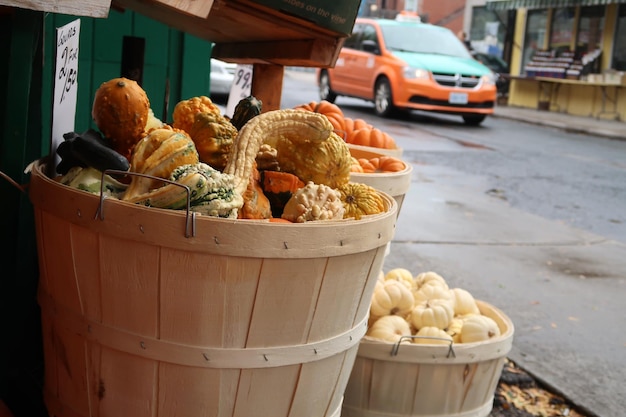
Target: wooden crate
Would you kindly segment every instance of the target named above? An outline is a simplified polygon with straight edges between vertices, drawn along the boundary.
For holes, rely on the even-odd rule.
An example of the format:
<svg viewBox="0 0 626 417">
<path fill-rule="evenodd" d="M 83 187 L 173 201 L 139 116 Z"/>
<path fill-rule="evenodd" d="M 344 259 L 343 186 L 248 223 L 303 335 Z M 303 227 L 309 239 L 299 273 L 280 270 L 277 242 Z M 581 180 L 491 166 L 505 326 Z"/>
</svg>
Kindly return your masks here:
<svg viewBox="0 0 626 417">
<path fill-rule="evenodd" d="M 67 187 L 45 176 L 41 164 L 32 171 L 29 194 L 35 210 L 40 271 L 39 301 L 41 306 L 45 367 L 44 396 L 50 414 L 59 417 L 98 416 L 158 417 L 162 416 L 271 417 L 304 416 L 340 416 L 343 395 L 358 349 L 358 343 L 365 333 L 371 297 L 388 242 L 393 238 L 397 207 L 394 199 L 383 193 L 389 212 L 358 220 L 287 224 L 258 221 L 186 216 L 185 211 L 161 210 L 108 199 Z M 195 236 L 185 237 L 190 230 L 195 230 Z"/>
<path fill-rule="evenodd" d="M 351 172 L 350 177 L 351 181 L 368 184 L 378 190 L 390 195 L 395 199 L 398 206 L 397 215 L 399 215 L 404 198 L 410 187 L 411 183 L 413 169 L 411 164 L 405 163 L 405 169 L 401 171 L 392 173 L 361 173 Z M 383 153 L 370 150 L 362 149 L 363 147 L 350 146 L 351 155 L 356 158 L 364 158 L 368 159 L 385 156 Z M 400 158 L 400 156 L 395 157 Z"/>
<path fill-rule="evenodd" d="M 514 327 L 510 319 L 501 311 L 488 303 L 477 301 L 481 313 L 495 320 L 501 331 L 501 335 L 488 341 L 464 344 L 440 345 L 403 344 L 398 347 L 391 343 L 379 342 L 366 337 L 361 341 L 357 356 L 345 393 L 341 417 L 380 417 L 384 416 L 429 417 L 441 416 L 452 417 L 487 417 L 492 409 L 494 396 L 507 354 L 512 346 Z"/>
</svg>

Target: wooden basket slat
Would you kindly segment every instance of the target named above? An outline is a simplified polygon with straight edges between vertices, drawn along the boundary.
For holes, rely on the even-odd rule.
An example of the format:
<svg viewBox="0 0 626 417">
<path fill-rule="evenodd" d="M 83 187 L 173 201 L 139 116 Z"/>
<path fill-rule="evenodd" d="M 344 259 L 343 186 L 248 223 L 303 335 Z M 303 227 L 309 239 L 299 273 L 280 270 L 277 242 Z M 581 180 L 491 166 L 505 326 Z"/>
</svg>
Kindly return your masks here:
<svg viewBox="0 0 626 417">
<path fill-rule="evenodd" d="M 74 265 L 74 273 L 80 306 L 80 311 L 84 315 L 98 322 L 102 322 L 102 299 L 100 289 L 100 278 L 101 274 L 100 265 L 100 239 L 98 235 L 94 233 L 87 232 L 82 228 L 70 226 L 72 244 L 78 247 L 89 248 L 94 248 L 90 251 L 83 251 L 81 256 L 74 256 L 73 254 L 71 258 Z"/>
<path fill-rule="evenodd" d="M 41 317 L 43 353 L 43 358 L 45 365 L 45 371 L 43 377 L 43 382 L 45 387 L 45 391 L 52 397 L 56 398 L 59 396 L 58 375 L 58 364 L 57 359 L 58 357 L 55 344 L 56 332 L 53 325 L 53 316 L 46 314 L 42 314 Z"/>
<path fill-rule="evenodd" d="M 372 380 L 371 376 L 371 372 L 373 361 L 357 360 L 356 359 L 352 367 L 348 383 L 344 391 L 344 396 L 349 397 L 351 402 L 350 406 L 355 409 L 360 410 L 365 410 L 369 408 L 366 402 L 369 397 L 368 390 Z M 345 408 L 345 403 L 343 413 L 348 413 L 351 411 Z"/>
<path fill-rule="evenodd" d="M 276 345 L 271 341 L 280 341 L 287 345 L 297 345 L 306 343 L 306 338 L 317 303 L 327 261 L 323 257 L 314 259 L 266 259 L 263 264 L 252 315 L 246 347 L 250 348 L 271 345 Z M 291 285 L 295 282 L 299 282 L 297 286 Z"/>
<path fill-rule="evenodd" d="M 366 268 L 370 268 L 367 274 L 367 280 L 361 288 L 362 291 L 360 304 L 356 312 L 355 319 L 355 324 L 361 317 L 369 317 L 369 313 L 373 291 L 382 270 L 387 248 L 387 243 L 377 248 L 374 254 L 374 257 L 370 263 L 362 265 Z M 365 275 L 365 270 L 361 272 Z"/>
<path fill-rule="evenodd" d="M 474 379 L 468 390 L 468 399 L 474 399 L 474 406 L 477 408 L 484 404 L 492 402 L 504 364 L 504 357 L 500 359 L 495 359 L 483 362 L 478 366 L 474 375 Z"/>
<path fill-rule="evenodd" d="M 302 365 L 292 405 L 289 411 L 289 417 L 308 416 L 306 415 L 318 416 L 327 415 L 334 410 L 340 408 L 341 403 L 334 402 L 331 394 L 342 388 L 340 386 L 336 386 L 329 389 L 323 387 L 324 381 L 340 381 L 342 375 L 346 373 L 344 366 L 345 361 L 350 359 L 350 352 L 356 352 L 358 345 L 338 354 L 319 361 L 306 363 Z M 349 376 L 349 369 L 347 373 Z"/>
<path fill-rule="evenodd" d="M 89 416 L 96 417 L 100 417 L 101 416 L 99 404 L 101 398 L 106 393 L 104 385 L 102 383 L 103 379 L 101 375 L 102 353 L 105 348 L 98 344 L 90 343 L 84 341 L 85 352 L 87 372 L 87 397 L 89 400 L 89 408 L 90 412 Z"/>
<path fill-rule="evenodd" d="M 43 261 L 46 265 L 47 271 L 53 271 L 53 277 L 48 274 L 45 286 L 50 293 L 62 303 L 71 307 L 71 308 L 80 310 L 80 303 L 75 282 L 76 279 L 72 263 L 66 261 L 72 259 L 72 252 L 73 248 L 71 236 L 71 224 L 62 220 L 45 215 L 42 217 L 43 223 L 42 232 L 44 237 L 49 243 L 46 248 Z"/>
<path fill-rule="evenodd" d="M 222 415 L 232 415 L 232 401 L 229 406 L 230 392 L 235 392 L 239 376 L 239 370 L 217 370 L 187 367 L 165 363 L 160 363 L 155 374 L 155 380 L 160 382 L 153 387 L 158 387 L 158 391 L 154 391 L 154 400 L 145 403 L 149 408 L 139 405 L 133 405 L 151 413 L 157 412 L 154 408 L 158 404 L 158 415 L 217 415 L 217 410 L 221 410 Z M 90 416 L 96 417 L 102 414 L 110 413 L 119 401 L 124 401 L 126 405 L 141 401 L 149 395 L 143 389 L 139 396 L 135 391 L 127 394 L 134 401 L 130 402 L 126 399 L 119 400 L 118 396 L 125 396 L 116 382 L 108 399 L 104 385 L 101 387 L 102 397 L 99 401 L 94 401 L 98 408 L 92 409 Z M 146 372 L 137 372 L 137 367 L 133 360 L 131 368 L 126 372 L 130 378 L 127 383 L 146 387 L 145 380 Z M 104 360 L 111 365 L 104 369 L 123 367 L 129 361 L 121 356 L 106 355 Z M 110 382 L 117 379 L 105 376 Z"/>
<path fill-rule="evenodd" d="M 379 154 L 396 157 L 400 158 L 403 153 L 403 149 L 401 148 L 390 149 L 367 146 L 349 143 L 348 146 L 350 148 L 351 152 L 356 151 L 367 153 L 374 153 Z"/>
<path fill-rule="evenodd" d="M 337 410 L 341 414 L 341 409 L 344 399 L 344 394 L 351 374 L 352 368 L 355 362 L 358 350 L 358 343 L 354 347 L 349 349 L 344 352 L 343 361 L 339 378 L 337 380 L 337 384 L 332 393 L 332 398 L 330 404 L 329 412 L 326 414 L 329 415 L 332 410 Z"/>
<path fill-rule="evenodd" d="M 378 362 L 370 364 L 371 368 L 371 384 L 367 388 L 367 393 L 369 400 L 366 407 L 376 410 L 384 408 L 390 398 L 393 398 L 396 410 L 402 413 L 410 413 L 415 406 L 415 398 L 416 386 L 421 382 L 423 376 L 423 382 L 428 383 L 427 377 L 418 373 L 415 368 L 409 369 L 401 363 L 385 364 Z M 403 387 L 397 387 L 399 380 L 406 382 Z"/>
<path fill-rule="evenodd" d="M 212 347 L 244 348 L 245 346 L 257 288 L 257 280 L 249 280 L 249 276 L 258 276 L 262 263 L 261 259 L 249 258 L 217 257 L 200 253 L 181 251 L 165 248 L 161 251 L 163 261 L 169 264 L 170 260 L 179 259 L 185 260 L 176 268 L 171 268 L 167 274 L 162 271 L 160 325 L 160 338 L 184 344 Z M 228 271 L 227 277 L 224 271 Z"/>
<path fill-rule="evenodd" d="M 131 332 L 154 337 L 158 336 L 159 267 L 160 249 L 154 246 L 144 245 L 137 245 L 129 240 L 117 239 L 107 242 L 108 238 L 104 235 L 101 239 L 100 255 L 100 293 L 103 300 L 110 300 L 102 303 L 102 323 L 110 326 L 123 328 Z M 76 256 L 83 256 L 80 252 Z"/>
<path fill-rule="evenodd" d="M 155 415 L 171 416 L 178 415 L 185 416 L 218 415 L 218 410 L 232 410 L 233 403 L 227 404 L 228 395 L 221 396 L 224 390 L 228 391 L 236 389 L 239 371 L 234 370 L 224 371 L 191 367 L 163 362 L 158 365 L 158 411 Z"/>
<path fill-rule="evenodd" d="M 100 376 L 99 387 L 100 396 L 98 402 L 92 406 L 99 408 L 99 413 L 103 416 L 112 416 L 119 415 L 119 410 L 125 410 L 124 414 L 131 416 L 146 416 L 155 415 L 157 400 L 158 363 L 122 352 L 111 349 L 102 349 L 100 364 L 93 364 L 98 367 Z"/>
<path fill-rule="evenodd" d="M 359 307 L 362 301 L 362 292 L 368 278 L 369 268 L 374 260 L 375 251 L 368 251 L 348 256 L 343 256 L 328 259 L 325 269 L 325 275 L 314 310 L 314 316 L 310 318 L 311 328 L 306 341 L 310 342 L 325 339 L 330 335 L 341 333 L 346 329 L 353 327 L 363 316 L 359 316 Z M 337 303 L 337 294 L 342 294 L 342 303 Z"/>
<path fill-rule="evenodd" d="M 86 370 L 84 343 L 81 338 L 61 326 L 53 324 L 54 332 L 53 337 L 56 368 L 56 376 L 58 387 L 58 397 L 60 401 L 80 413 L 84 413 L 88 411 L 88 398 L 79 394 L 86 390 L 87 384 L 87 368 Z M 74 358 L 79 358 L 82 360 L 74 360 Z"/>
<path fill-rule="evenodd" d="M 295 389 L 297 389 L 297 383 L 300 370 L 300 364 L 273 368 L 253 369 L 246 369 L 242 371 L 237 392 L 236 406 L 232 417 L 267 416 L 279 415 L 284 416 L 288 415 Z"/>
</svg>

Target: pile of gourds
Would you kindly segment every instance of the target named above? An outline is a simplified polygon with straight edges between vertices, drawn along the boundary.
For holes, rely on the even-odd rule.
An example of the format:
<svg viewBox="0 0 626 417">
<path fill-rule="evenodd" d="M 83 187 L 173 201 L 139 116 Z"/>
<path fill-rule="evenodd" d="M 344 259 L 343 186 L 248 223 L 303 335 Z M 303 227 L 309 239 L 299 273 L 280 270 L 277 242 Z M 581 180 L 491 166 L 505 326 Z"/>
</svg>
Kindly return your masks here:
<svg viewBox="0 0 626 417">
<path fill-rule="evenodd" d="M 500 328 L 492 318 L 482 314 L 472 294 L 461 288 L 450 288 L 444 278 L 438 273 L 431 271 L 420 273 L 414 276 L 407 268 L 395 268 L 385 273 L 381 271 L 372 296 L 368 329 L 366 337 L 392 343 L 437 344 L 469 343 L 485 341 L 501 335 Z"/>
<path fill-rule="evenodd" d="M 386 211 L 387 207 L 381 194 L 369 185 L 349 181 L 355 162 L 346 143 L 337 132 L 332 119 L 321 113 L 297 108 L 262 112 L 262 103 L 252 96 L 239 101 L 232 118 L 224 117 L 217 106 L 205 95 L 179 101 L 174 108 L 171 123 L 166 123 L 154 117 L 147 94 L 135 81 L 124 78 L 115 78 L 103 83 L 95 93 L 92 116 L 99 132 L 92 130 L 82 133 L 70 132 L 56 151 L 62 160 L 57 169 L 61 183 L 91 192 L 99 192 L 103 177 L 107 196 L 142 205 L 170 209 L 182 209 L 186 207 L 201 214 L 220 217 L 291 222 L 339 219 L 357 219 Z M 82 142 L 89 137 L 89 147 L 78 148 L 73 142 Z"/>
</svg>

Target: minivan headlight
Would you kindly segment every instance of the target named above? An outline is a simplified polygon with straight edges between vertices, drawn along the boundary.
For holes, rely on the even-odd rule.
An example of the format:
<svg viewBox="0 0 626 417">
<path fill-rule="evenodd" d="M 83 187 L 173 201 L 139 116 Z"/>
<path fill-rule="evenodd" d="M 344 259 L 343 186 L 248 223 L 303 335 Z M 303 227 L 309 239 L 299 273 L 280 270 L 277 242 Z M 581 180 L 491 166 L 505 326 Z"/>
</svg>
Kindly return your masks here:
<svg viewBox="0 0 626 417">
<path fill-rule="evenodd" d="M 496 77 L 494 73 L 492 72 L 489 73 L 484 75 L 481 78 L 482 83 L 486 85 L 495 85 L 496 83 Z"/>
<path fill-rule="evenodd" d="M 407 79 L 429 79 L 430 77 L 430 72 L 424 69 L 412 67 L 405 67 L 404 70 L 404 77 Z"/>
</svg>

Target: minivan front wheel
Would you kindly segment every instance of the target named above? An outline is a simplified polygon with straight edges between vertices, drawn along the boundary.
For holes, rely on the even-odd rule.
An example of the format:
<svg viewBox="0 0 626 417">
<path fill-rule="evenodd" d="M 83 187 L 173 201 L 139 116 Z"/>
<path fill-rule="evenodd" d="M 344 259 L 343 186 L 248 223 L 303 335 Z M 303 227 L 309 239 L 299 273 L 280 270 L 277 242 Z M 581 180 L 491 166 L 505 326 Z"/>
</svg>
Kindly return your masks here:
<svg viewBox="0 0 626 417">
<path fill-rule="evenodd" d="M 396 112 L 396 108 L 393 104 L 393 97 L 390 83 L 388 79 L 383 77 L 379 79 L 376 83 L 374 93 L 374 99 L 375 111 L 376 115 L 383 117 L 388 117 L 392 115 Z"/>
<path fill-rule="evenodd" d="M 321 71 L 319 78 L 319 94 L 320 100 L 325 100 L 333 104 L 338 96 L 333 92 L 331 87 L 329 75 L 327 71 Z"/>
<path fill-rule="evenodd" d="M 462 116 L 465 123 L 466 124 L 470 126 L 477 126 L 481 124 L 485 119 L 487 115 L 465 115 L 463 116 Z"/>
</svg>

